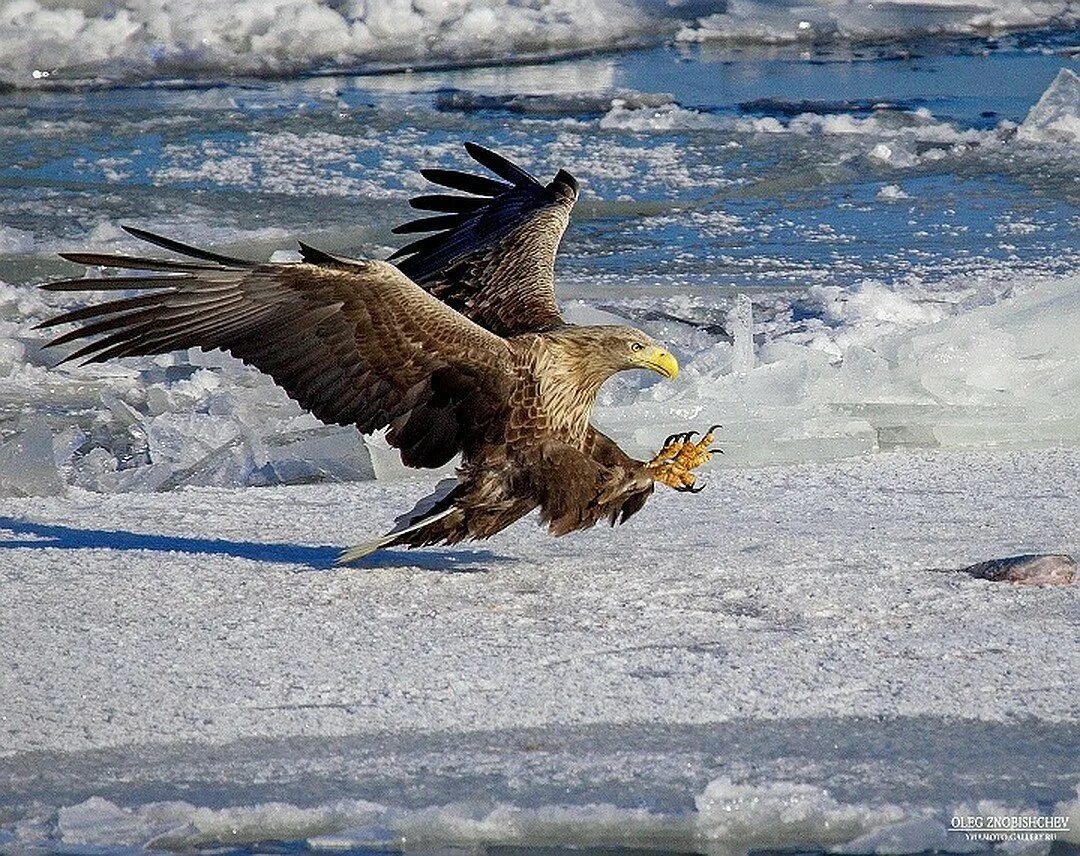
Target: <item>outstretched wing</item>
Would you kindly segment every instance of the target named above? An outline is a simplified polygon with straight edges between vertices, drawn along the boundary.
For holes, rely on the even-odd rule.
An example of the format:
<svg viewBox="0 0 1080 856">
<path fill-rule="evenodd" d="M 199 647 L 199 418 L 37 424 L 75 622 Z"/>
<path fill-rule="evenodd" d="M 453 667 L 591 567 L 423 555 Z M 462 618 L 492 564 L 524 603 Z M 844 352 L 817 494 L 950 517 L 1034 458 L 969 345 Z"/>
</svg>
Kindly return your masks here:
<svg viewBox="0 0 1080 856">
<path fill-rule="evenodd" d="M 563 170 L 546 186 L 520 167 L 492 151 L 472 143 L 465 144 L 470 156 L 502 180 L 452 170 L 426 169 L 421 172 L 429 181 L 469 195 L 445 194 L 419 196 L 409 202 L 414 208 L 440 213 L 397 226 L 395 233 L 434 232 L 405 246 L 391 256 L 401 271 L 440 299 L 485 328 L 501 336 L 546 330 L 563 324 L 554 295 L 554 260 L 579 191 L 576 180 Z"/>
<path fill-rule="evenodd" d="M 301 263 L 264 264 L 221 256 L 138 230 L 128 229 L 138 237 L 197 259 L 185 261 L 83 253 L 63 254 L 77 263 L 155 272 L 138 276 L 66 280 L 41 286 L 54 291 L 137 290 L 140 294 L 71 311 L 42 323 L 42 328 L 78 321 L 81 326 L 50 341 L 50 347 L 93 336 L 93 340 L 65 358 L 99 362 L 114 357 L 154 354 L 193 347 L 225 350 L 268 373 L 288 394 L 326 423 L 355 424 L 365 433 L 389 426 L 388 440 L 399 449 L 407 466 L 438 467 L 462 450 L 467 456 L 478 450 L 505 408 L 510 389 L 509 350 L 506 342 L 438 301 L 385 261 L 351 262 L 346 270 Z"/>
</svg>

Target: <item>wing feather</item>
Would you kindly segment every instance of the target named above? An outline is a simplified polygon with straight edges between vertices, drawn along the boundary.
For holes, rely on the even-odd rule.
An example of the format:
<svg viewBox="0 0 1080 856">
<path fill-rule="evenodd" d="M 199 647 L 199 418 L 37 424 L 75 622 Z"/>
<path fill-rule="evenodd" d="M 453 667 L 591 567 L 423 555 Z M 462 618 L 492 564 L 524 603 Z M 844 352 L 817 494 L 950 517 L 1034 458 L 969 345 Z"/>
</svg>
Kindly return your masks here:
<svg viewBox="0 0 1080 856">
<path fill-rule="evenodd" d="M 413 209 L 450 213 L 471 213 L 488 204 L 485 199 L 446 194 L 432 194 L 414 197 L 408 202 Z"/>
<path fill-rule="evenodd" d="M 365 432 L 390 427 L 388 439 L 399 448 L 406 465 L 439 466 L 457 453 L 474 454 L 492 435 L 505 411 L 512 383 L 509 344 L 432 297 L 389 263 L 346 259 L 348 268 L 333 268 L 306 263 L 256 264 L 193 248 L 136 229 L 129 232 L 201 260 L 197 263 L 92 254 L 71 254 L 80 258 L 108 258 L 113 265 L 139 271 L 183 271 L 167 278 L 148 276 L 77 280 L 85 291 L 124 286 L 140 294 L 79 308 L 42 323 L 42 328 L 77 322 L 80 326 L 53 338 L 49 347 L 90 339 L 66 358 L 98 362 L 117 357 L 160 353 L 193 347 L 220 348 L 265 371 L 295 399 L 325 422 L 356 425 Z"/>
<path fill-rule="evenodd" d="M 152 244 L 177 253 L 232 268 L 239 267 L 252 268 L 258 266 L 258 262 L 227 256 L 209 251 L 163 236 L 135 227 L 125 225 L 121 227 L 131 235 Z"/>
<path fill-rule="evenodd" d="M 448 214 L 421 218 L 398 225 L 391 230 L 395 234 L 402 234 L 434 231 L 454 228 L 460 225 L 466 218 L 459 214 Z"/>
<path fill-rule="evenodd" d="M 480 164 L 502 178 L 514 185 L 534 184 L 539 185 L 537 179 L 527 171 L 491 150 L 472 142 L 466 142 L 464 145 L 469 155 Z"/>
<path fill-rule="evenodd" d="M 185 272 L 196 271 L 205 269 L 205 264 L 161 259 L 151 259 L 118 254 L 114 254 L 79 252 L 66 252 L 58 254 L 66 260 L 91 267 L 113 267 L 126 269 L 171 272 Z M 101 280 L 102 283 L 107 283 L 111 280 Z M 105 284 L 105 288 L 111 287 Z"/>
<path fill-rule="evenodd" d="M 302 241 L 298 241 L 302 260 L 308 263 L 340 270 L 354 270 L 362 273 L 368 260 L 356 259 L 336 255 L 317 249 Z"/>
<path fill-rule="evenodd" d="M 421 175 L 433 183 L 479 196 L 496 197 L 511 189 L 512 185 L 462 171 L 437 168 L 425 168 L 420 170 Z"/>
<path fill-rule="evenodd" d="M 51 291 L 87 291 L 87 279 L 83 277 L 48 282 L 39 286 L 42 290 Z M 112 277 L 110 278 L 93 278 L 94 290 L 130 290 L 129 278 L 123 277 Z M 155 288 L 171 288 L 178 277 L 174 276 L 164 276 L 160 277 L 142 277 L 140 288 L 146 289 Z M 78 254 L 68 254 L 69 257 Z"/>
<path fill-rule="evenodd" d="M 390 257 L 415 282 L 486 329 L 503 336 L 550 329 L 564 324 L 554 297 L 554 261 L 578 193 L 575 179 L 563 170 L 546 186 L 508 159 L 472 142 L 465 147 L 473 159 L 504 181 L 454 170 L 424 169 L 420 173 L 434 183 L 473 195 L 422 195 L 411 200 L 413 208 L 441 212 L 446 216 L 424 217 L 395 228 L 396 233 L 434 232 L 402 247 Z"/>
<path fill-rule="evenodd" d="M 104 304 L 92 305 L 66 313 L 62 322 L 59 317 L 46 320 L 39 324 L 38 328 L 48 328 L 59 324 L 77 321 L 126 311 L 126 310 L 155 305 L 160 299 L 160 295 L 150 294 L 115 300 Z"/>
</svg>

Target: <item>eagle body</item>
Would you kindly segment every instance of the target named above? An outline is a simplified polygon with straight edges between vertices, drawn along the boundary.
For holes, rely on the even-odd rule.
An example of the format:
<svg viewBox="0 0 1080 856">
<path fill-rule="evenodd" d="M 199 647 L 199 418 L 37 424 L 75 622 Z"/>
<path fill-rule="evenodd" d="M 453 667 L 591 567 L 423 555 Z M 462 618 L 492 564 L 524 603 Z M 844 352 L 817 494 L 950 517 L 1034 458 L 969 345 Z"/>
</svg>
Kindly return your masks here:
<svg viewBox="0 0 1080 856">
<path fill-rule="evenodd" d="M 513 356 L 515 383 L 509 402 L 511 431 L 505 438 L 511 443 L 527 441 L 537 428 L 581 451 L 586 451 L 589 437 L 589 421 L 600 387 L 610 376 L 625 367 L 604 360 L 606 343 L 610 340 L 616 348 L 620 339 L 633 337 L 634 330 L 616 327 L 568 327 L 552 332 L 517 336 L 509 340 Z"/>
<path fill-rule="evenodd" d="M 505 409 L 491 424 L 481 451 L 464 455 L 456 491 L 416 515 L 407 515 L 398 521 L 406 531 L 379 544 L 415 546 L 488 538 L 537 508 L 553 533 L 560 535 L 609 519 L 613 523 L 627 518 L 640 509 L 654 488 L 644 462 L 633 460 L 589 422 L 599 388 L 614 372 L 631 367 L 614 361 L 620 342 L 630 360 L 629 342 L 639 342 L 642 335 L 628 327 L 565 327 L 547 333 L 518 335 L 509 339 L 508 373 L 512 379 Z"/>
<path fill-rule="evenodd" d="M 68 252 L 63 257 L 85 265 L 133 270 L 139 275 L 61 280 L 41 286 L 52 291 L 135 291 L 135 295 L 80 307 L 44 322 L 43 327 L 74 323 L 80 325 L 50 341 L 50 347 L 90 339 L 64 359 L 91 362 L 198 347 L 224 350 L 269 374 L 295 400 L 327 424 L 355 425 L 363 434 L 383 430 L 407 466 L 433 469 L 461 455 L 456 480 L 443 484 L 384 537 L 342 554 L 349 562 L 385 545 L 415 546 L 487 538 L 534 510 L 556 536 L 606 520 L 622 523 L 642 507 L 657 480 L 681 490 L 693 490 L 692 469 L 709 458 L 710 431 L 699 445 L 674 434 L 660 456 L 648 462 L 634 460 L 589 422 L 600 386 L 617 371 L 645 368 L 673 378 L 679 370 L 673 356 L 640 331 L 627 326 L 574 326 L 563 320 L 554 297 L 554 259 L 577 194 L 577 183 L 563 170 L 545 186 L 520 167 L 479 145 L 465 144 L 469 154 L 501 180 L 453 170 L 422 170 L 428 180 L 464 193 L 414 197 L 413 207 L 439 213 L 401 225 L 394 231 L 432 233 L 411 242 L 385 261 L 344 258 L 301 244 L 301 263 L 265 263 L 225 256 L 135 228 L 130 234 L 186 257 L 179 259 Z"/>
</svg>

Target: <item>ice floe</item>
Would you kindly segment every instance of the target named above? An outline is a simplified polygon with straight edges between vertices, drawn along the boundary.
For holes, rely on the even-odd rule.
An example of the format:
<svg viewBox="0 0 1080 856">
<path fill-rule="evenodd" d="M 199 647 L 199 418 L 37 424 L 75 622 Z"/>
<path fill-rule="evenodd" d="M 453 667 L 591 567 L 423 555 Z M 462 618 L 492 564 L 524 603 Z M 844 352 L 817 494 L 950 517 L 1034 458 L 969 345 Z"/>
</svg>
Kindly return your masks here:
<svg viewBox="0 0 1080 856">
<path fill-rule="evenodd" d="M 201 486 L 162 494 L 101 494 L 70 488 L 62 495 L 0 498 L 0 623 L 13 640 L 0 664 L 0 850 L 89 850 L 97 846 L 186 850 L 306 838 L 312 847 L 537 845 L 620 846 L 725 854 L 809 845 L 845 852 L 960 852 L 966 843 L 947 831 L 953 813 L 1061 814 L 1076 817 L 1075 645 L 1068 645 L 1079 587 L 1019 587 L 933 570 L 1027 552 L 1080 553 L 1074 513 L 1080 454 L 1070 449 L 982 450 L 878 455 L 824 463 L 711 470 L 709 489 L 694 497 L 659 492 L 629 525 L 554 539 L 530 519 L 483 545 L 387 554 L 362 569 L 330 570 L 336 546 L 376 535 L 430 489 L 432 479 L 241 490 Z"/>
<path fill-rule="evenodd" d="M 821 785 L 782 779 L 748 784 L 723 775 L 708 782 L 684 811 L 673 807 L 632 807 L 597 801 L 520 805 L 491 797 L 416 806 L 345 797 L 303 806 L 279 800 L 212 808 L 177 800 L 122 805 L 98 795 L 51 811 L 35 806 L 43 818 L 17 822 L 0 842 L 35 850 L 58 843 L 64 848 L 141 848 L 179 852 L 208 848 L 241 847 L 262 842 L 303 842 L 316 853 L 367 848 L 409 851 L 429 849 L 504 846 L 527 847 L 634 847 L 698 852 L 718 856 L 740 856 L 764 848 L 809 847 L 831 853 L 981 852 L 980 844 L 954 829 L 950 815 L 1048 818 L 1033 805 L 987 801 L 966 804 L 958 793 L 953 802 L 937 806 L 876 801 L 842 801 Z M 1047 853 L 1053 840 L 1018 841 L 1009 852 Z M 1076 804 L 1067 799 L 1050 808 L 1056 818 L 1075 816 Z M 1056 836 L 1067 842 L 1073 837 L 1068 829 Z"/>
<path fill-rule="evenodd" d="M 211 8 L 196 2 L 107 4 L 18 0 L 3 7 L 0 23 L 0 80 L 20 87 L 103 79 L 111 81 L 212 74 L 283 74 L 325 69 L 439 62 L 464 63 L 524 54 L 542 57 L 669 38 L 759 44 L 887 40 L 909 37 L 986 35 L 1051 26 L 1072 27 L 1078 16 L 1075 0 L 1003 0 L 866 3 L 805 2 L 801 3 L 741 1 L 683 4 L 643 0 L 563 0 L 435 3 L 386 0 L 342 4 L 315 0 L 250 1 Z"/>
<path fill-rule="evenodd" d="M 731 0 L 723 11 L 705 17 L 679 31 L 678 38 L 685 41 L 721 41 L 735 43 L 780 44 L 807 44 L 826 41 L 873 41 L 935 35 L 955 36 L 997 34 L 1049 25 L 1069 26 L 1080 13 L 1075 3 L 1064 0 L 1045 2 L 1016 2 L 1012 0 L 993 0 L 971 3 L 942 0 L 935 2 L 838 3 L 834 2 L 760 2 L 756 0 Z"/>
<path fill-rule="evenodd" d="M 19 0 L 4 6 L 0 18 L 0 79 L 23 86 L 98 76 L 114 79 L 205 73 L 280 74 L 332 65 L 498 57 L 513 53 L 547 53 L 618 44 L 654 28 L 651 15 L 639 5 L 621 0 L 545 0 L 539 3 L 502 2 L 418 3 L 390 0 L 343 4 L 306 0 L 249 1 L 213 7 L 189 0 L 171 4 L 127 3 L 111 6 Z"/>
</svg>

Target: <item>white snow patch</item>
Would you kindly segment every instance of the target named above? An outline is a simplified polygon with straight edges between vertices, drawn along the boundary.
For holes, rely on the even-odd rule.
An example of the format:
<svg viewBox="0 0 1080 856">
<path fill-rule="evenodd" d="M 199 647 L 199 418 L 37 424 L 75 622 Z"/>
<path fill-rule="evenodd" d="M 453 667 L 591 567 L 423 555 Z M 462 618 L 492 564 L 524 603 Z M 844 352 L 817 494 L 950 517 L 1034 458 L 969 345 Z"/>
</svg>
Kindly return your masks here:
<svg viewBox="0 0 1080 856">
<path fill-rule="evenodd" d="M 611 109 L 600 119 L 599 128 L 606 130 L 650 131 L 661 131 L 703 129 L 722 127 L 722 123 L 712 116 L 681 107 L 674 103 L 657 106 L 635 104 L 619 98 L 612 100 Z"/>
<path fill-rule="evenodd" d="M 191 740 L 217 746 L 247 737 L 326 736 L 414 729 L 455 731 L 606 722 L 721 722 L 742 719 L 926 716 L 1008 722 L 1019 715 L 1063 722 L 1075 715 L 1077 646 L 1051 643 L 1071 638 L 1070 608 L 1080 589 L 1030 590 L 927 570 L 1029 552 L 1080 553 L 1074 507 L 1080 452 L 1047 450 L 1019 452 L 911 452 L 811 465 L 744 468 L 710 464 L 708 489 L 692 499 L 664 490 L 630 523 L 555 539 L 529 519 L 483 545 L 380 555 L 367 567 L 329 572 L 339 546 L 381 535 L 435 480 L 250 489 L 194 488 L 163 494 L 96 494 L 70 488 L 64 496 L 0 499 L 1 621 L 13 641 L 0 665 L 0 685 L 20 688 L 0 695 L 5 751 L 76 750 Z"/>
<path fill-rule="evenodd" d="M 599 121 L 599 128 L 634 132 L 707 131 L 735 134 L 752 134 L 851 137 L 854 153 L 863 153 L 874 164 L 904 169 L 976 148 L 981 153 L 1007 151 L 1012 130 L 1003 128 L 991 130 L 959 129 L 952 124 L 938 119 L 925 109 L 908 110 L 880 107 L 868 115 L 803 113 L 790 118 L 717 115 L 686 108 L 673 102 L 659 106 L 635 104 L 614 99 L 611 108 Z M 1038 142 L 1034 136 L 1020 138 L 1027 143 Z"/>
<path fill-rule="evenodd" d="M 868 159 L 896 168 L 906 168 L 914 166 L 919 163 L 919 159 L 910 148 L 902 143 L 877 143 L 867 154 Z"/>
<path fill-rule="evenodd" d="M 897 201 L 908 200 L 912 198 L 909 194 L 904 191 L 899 185 L 893 184 L 888 184 L 881 187 L 875 196 L 879 199 L 891 201 Z"/>
<path fill-rule="evenodd" d="M 629 0 L 581 0 L 414 2 L 396 0 L 338 3 L 327 0 L 246 0 L 213 7 L 191 0 L 166 4 L 129 1 L 117 4 L 68 0 L 13 0 L 0 13 L 0 79 L 21 86 L 38 86 L 59 79 L 104 77 L 110 80 L 206 73 L 275 74 L 377 63 L 412 64 L 435 60 L 464 61 L 526 54 L 546 55 L 668 37 L 682 25 L 679 5 Z M 1068 0 L 983 0 L 975 3 L 946 0 L 852 4 L 825 0 L 799 3 L 734 0 L 677 33 L 685 41 L 719 40 L 765 44 L 979 34 L 1049 26 L 1069 27 L 1077 21 L 1076 5 Z"/>
<path fill-rule="evenodd" d="M 1080 650 L 1069 644 L 1080 587 L 1024 589 L 931 570 L 1024 552 L 1080 553 L 1074 510 L 1080 451 L 896 453 L 827 464 L 711 470 L 709 489 L 692 498 L 660 491 L 631 523 L 555 539 L 528 520 L 483 545 L 385 554 L 364 568 L 329 570 L 338 545 L 380 534 L 435 481 L 247 489 L 194 488 L 161 494 L 102 495 L 71 489 L 63 496 L 0 499 L 0 621 L 10 641 L 0 662 L 0 778 L 9 783 L 1 842 L 13 849 L 142 846 L 178 851 L 305 837 L 318 847 L 399 843 L 615 846 L 736 854 L 747 848 L 815 846 L 863 852 L 957 851 L 957 841 L 938 847 L 952 811 L 1030 813 L 1053 786 L 1059 812 L 1076 818 L 1078 801 L 1061 788 L 1063 740 L 1074 739 Z M 1038 786 L 1006 804 L 983 805 L 967 791 L 1001 776 L 1019 784 L 1036 769 Z"/>
</svg>

